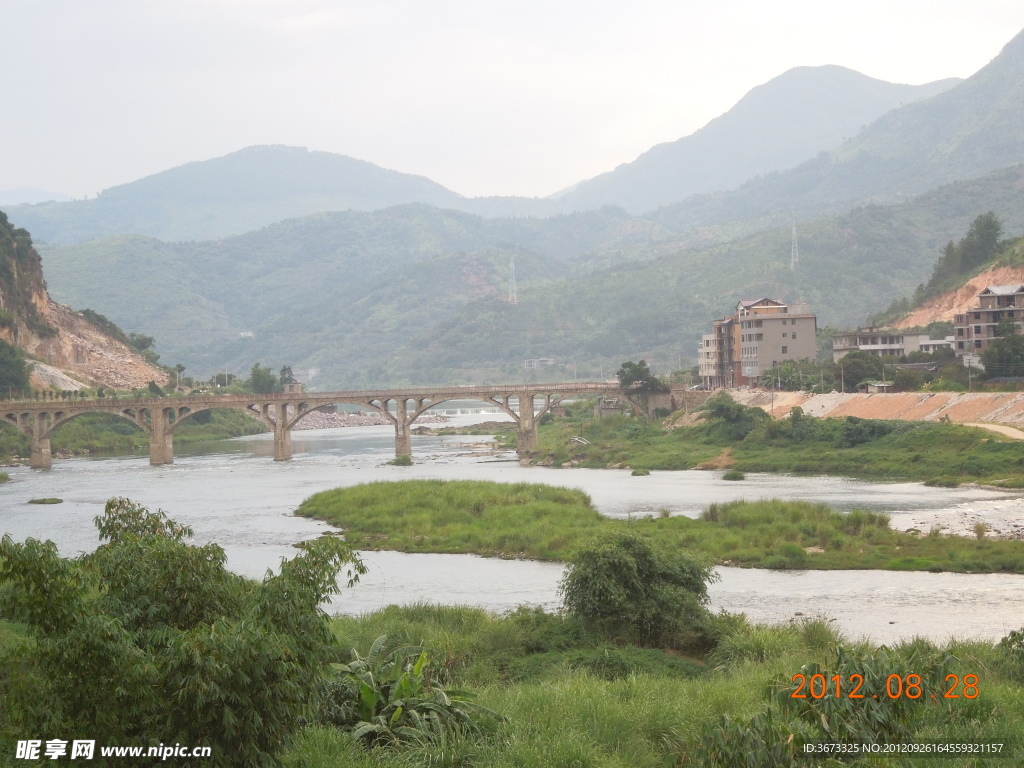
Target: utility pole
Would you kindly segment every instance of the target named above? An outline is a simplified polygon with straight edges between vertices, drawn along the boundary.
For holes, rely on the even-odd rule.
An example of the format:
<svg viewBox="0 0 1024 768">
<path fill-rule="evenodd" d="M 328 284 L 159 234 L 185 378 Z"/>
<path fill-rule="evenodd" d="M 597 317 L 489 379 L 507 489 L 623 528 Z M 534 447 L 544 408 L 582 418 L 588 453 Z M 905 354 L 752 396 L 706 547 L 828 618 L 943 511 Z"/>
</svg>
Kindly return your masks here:
<svg viewBox="0 0 1024 768">
<path fill-rule="evenodd" d="M 845 392 L 845 380 L 844 369 L 841 363 L 841 390 L 844 394 Z"/>
</svg>

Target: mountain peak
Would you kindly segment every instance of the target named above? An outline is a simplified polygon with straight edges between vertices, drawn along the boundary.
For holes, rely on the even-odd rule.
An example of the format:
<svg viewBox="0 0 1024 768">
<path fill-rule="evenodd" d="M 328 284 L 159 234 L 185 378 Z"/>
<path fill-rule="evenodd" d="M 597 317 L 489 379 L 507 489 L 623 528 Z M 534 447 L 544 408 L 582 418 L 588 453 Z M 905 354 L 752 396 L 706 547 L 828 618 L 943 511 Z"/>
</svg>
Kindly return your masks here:
<svg viewBox="0 0 1024 768">
<path fill-rule="evenodd" d="M 672 142 L 657 145 L 632 162 L 570 188 L 560 199 L 577 210 L 615 202 L 636 214 L 686 198 L 691 195 L 733 188 L 754 176 L 792 167 L 840 144 L 886 112 L 907 103 L 944 91 L 959 81 L 945 80 L 923 85 L 895 84 L 872 78 L 840 65 L 798 66 L 750 90 L 734 107 L 691 135 Z"/>
</svg>

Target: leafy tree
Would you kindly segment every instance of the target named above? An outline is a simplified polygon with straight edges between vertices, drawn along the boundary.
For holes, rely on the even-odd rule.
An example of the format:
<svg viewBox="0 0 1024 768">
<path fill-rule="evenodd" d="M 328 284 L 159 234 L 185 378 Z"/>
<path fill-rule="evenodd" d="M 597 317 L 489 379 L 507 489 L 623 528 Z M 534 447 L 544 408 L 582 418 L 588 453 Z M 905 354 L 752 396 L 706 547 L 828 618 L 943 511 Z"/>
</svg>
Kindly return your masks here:
<svg viewBox="0 0 1024 768">
<path fill-rule="evenodd" d="M 128 336 L 128 343 L 136 350 L 140 353 L 152 349 L 155 343 L 154 337 L 136 333 L 130 333 Z"/>
<path fill-rule="evenodd" d="M 286 365 L 281 368 L 279 376 L 279 382 L 281 385 L 297 383 L 296 382 L 291 366 Z"/>
<path fill-rule="evenodd" d="M 712 428 L 725 432 L 726 436 L 734 440 L 742 440 L 761 423 L 772 418 L 761 408 L 745 406 L 736 402 L 726 391 L 720 391 L 711 397 L 705 404 L 705 414 Z"/>
<path fill-rule="evenodd" d="M 707 616 L 707 585 L 716 578 L 709 566 L 680 551 L 659 547 L 632 531 L 613 530 L 606 532 L 571 556 L 559 589 L 568 613 L 613 638 L 650 646 L 677 645 L 682 637 L 702 634 Z"/>
<path fill-rule="evenodd" d="M 651 372 L 645 360 L 640 360 L 638 364 L 631 361 L 624 362 L 616 374 L 620 385 L 624 389 L 643 394 L 663 393 L 669 391 L 668 387 Z"/>
<path fill-rule="evenodd" d="M 4 702 L 13 727 L 22 733 L 83 734 L 107 744 L 179 743 L 211 746 L 213 766 L 279 766 L 279 755 L 302 720 L 315 714 L 332 636 L 320 604 L 337 590 L 336 577 L 347 566 L 350 586 L 365 570 L 357 556 L 337 537 L 322 537 L 258 584 L 225 570 L 225 553 L 216 543 L 198 547 L 185 542 L 192 530 L 126 499 L 112 499 L 96 522 L 103 544 L 93 553 L 77 560 L 60 558 L 52 541 L 16 543 L 7 534 L 0 543 L 0 609 L 30 627 L 34 641 L 13 650 L 2 666 L 16 672 L 5 681 Z"/>
<path fill-rule="evenodd" d="M 990 211 L 976 217 L 963 238 L 957 243 L 949 240 L 935 266 L 932 275 L 920 298 L 925 298 L 955 285 L 961 277 L 973 271 L 988 261 L 998 252 L 1003 225 L 994 212 Z"/>
<path fill-rule="evenodd" d="M 150 381 L 147 386 L 148 393 L 156 397 L 161 397 L 165 396 L 165 394 L 161 387 L 154 381 Z"/>
<path fill-rule="evenodd" d="M 275 376 L 269 366 L 262 366 L 258 363 L 255 363 L 250 372 L 249 385 L 253 393 L 266 394 L 284 391 L 283 388 L 277 377 Z"/>
<path fill-rule="evenodd" d="M 840 370 L 840 375 L 836 377 L 844 387 L 844 392 L 855 392 L 858 384 L 864 381 L 881 378 L 883 373 L 883 364 L 880 358 L 866 351 L 858 350 L 847 354 L 836 364 Z"/>
<path fill-rule="evenodd" d="M 1024 376 L 1024 337 L 1020 333 L 1016 324 L 1013 320 L 1004 319 L 997 324 L 995 331 L 997 338 L 982 352 L 981 357 L 987 373 L 994 376 Z"/>
<path fill-rule="evenodd" d="M 18 390 L 26 390 L 29 386 L 29 369 L 23 350 L 0 339 L 0 389 L 7 390 L 11 389 Z"/>
</svg>

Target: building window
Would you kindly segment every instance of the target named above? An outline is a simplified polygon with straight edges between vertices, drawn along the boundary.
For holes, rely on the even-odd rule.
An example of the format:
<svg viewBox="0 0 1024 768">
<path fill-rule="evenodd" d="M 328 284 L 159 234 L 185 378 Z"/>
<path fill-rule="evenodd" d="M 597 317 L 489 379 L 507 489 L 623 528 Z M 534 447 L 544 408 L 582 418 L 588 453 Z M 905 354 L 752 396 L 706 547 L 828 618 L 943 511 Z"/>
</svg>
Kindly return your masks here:
<svg viewBox="0 0 1024 768">
<path fill-rule="evenodd" d="M 982 344 L 981 340 L 975 340 L 974 344 L 975 348 L 979 348 L 983 345 Z"/>
<path fill-rule="evenodd" d="M 976 325 L 975 327 L 974 325 L 974 332 L 977 336 L 981 334 L 981 327 L 980 325 Z"/>
<path fill-rule="evenodd" d="M 791 336 L 792 339 L 796 339 L 796 334 L 794 331 Z"/>
<path fill-rule="evenodd" d="M 962 341 L 958 341 L 957 344 L 957 348 L 960 349 L 964 349 L 964 342 Z"/>
<path fill-rule="evenodd" d="M 787 338 L 788 335 L 787 332 L 783 332 L 782 335 L 783 338 Z"/>
<path fill-rule="evenodd" d="M 961 338 L 964 334 L 964 328 L 957 328 L 957 336 L 961 336 Z"/>
<path fill-rule="evenodd" d="M 788 347 L 786 346 L 782 346 L 781 350 L 782 354 L 787 354 L 788 352 Z"/>
<path fill-rule="evenodd" d="M 980 320 L 981 318 L 981 313 L 979 312 L 975 312 L 974 315 L 974 319 L 976 320 Z"/>
</svg>

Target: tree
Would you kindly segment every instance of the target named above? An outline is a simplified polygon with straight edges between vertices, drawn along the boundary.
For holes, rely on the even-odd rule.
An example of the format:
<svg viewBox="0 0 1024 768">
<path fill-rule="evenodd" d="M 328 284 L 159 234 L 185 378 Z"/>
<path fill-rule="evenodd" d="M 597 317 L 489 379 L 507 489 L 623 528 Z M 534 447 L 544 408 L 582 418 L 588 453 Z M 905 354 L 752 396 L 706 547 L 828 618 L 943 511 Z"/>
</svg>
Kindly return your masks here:
<svg viewBox="0 0 1024 768">
<path fill-rule="evenodd" d="M 252 366 L 250 373 L 249 385 L 254 393 L 266 394 L 284 391 L 283 388 L 277 377 L 273 373 L 269 366 L 261 366 L 258 362 Z"/>
<path fill-rule="evenodd" d="M 840 369 L 840 375 L 835 377 L 845 385 L 844 392 L 856 392 L 857 385 L 863 381 L 881 378 L 883 371 L 882 362 L 880 358 L 866 351 L 858 350 L 847 354 L 836 364 Z"/>
<path fill-rule="evenodd" d="M 0 388 L 6 391 L 15 390 L 26 390 L 29 386 L 29 369 L 23 350 L 0 339 Z"/>
<path fill-rule="evenodd" d="M 1017 324 L 1013 320 L 1003 319 L 997 325 L 995 331 L 997 337 L 981 354 L 981 358 L 987 373 L 993 376 L 1008 376 L 1017 377 L 1024 376 L 1024 337 L 1019 332 Z"/>
<path fill-rule="evenodd" d="M 624 362 L 616 374 L 621 387 L 630 391 L 643 394 L 663 393 L 669 391 L 668 387 L 651 372 L 645 360 L 640 360 L 638 364 L 631 361 Z"/>
<path fill-rule="evenodd" d="M 297 383 L 294 377 L 292 368 L 286 365 L 281 368 L 279 376 L 279 383 L 282 385 Z"/>
<path fill-rule="evenodd" d="M 657 547 L 634 531 L 610 530 L 571 556 L 559 589 L 566 610 L 592 627 L 613 638 L 649 646 L 677 645 L 684 635 L 702 632 L 707 618 L 707 585 L 716 579 L 711 567 L 678 550 Z"/>
<path fill-rule="evenodd" d="M 327 618 L 318 605 L 337 590 L 336 577 L 347 566 L 350 586 L 365 570 L 357 556 L 337 537 L 324 537 L 306 546 L 305 551 L 257 584 L 225 570 L 225 553 L 217 544 L 188 545 L 191 530 L 126 499 L 112 499 L 96 522 L 102 544 L 95 552 L 77 560 L 61 558 L 52 542 L 14 543 L 8 534 L 0 542 L 0 604 L 6 615 L 28 624 L 34 640 L 13 651 L 3 667 L 18 672 L 6 678 L 5 707 L 15 730 L 26 733 L 82 734 L 108 744 L 178 743 L 212 747 L 211 766 L 278 766 L 278 756 L 302 721 L 315 713 L 332 638 Z"/>
</svg>

